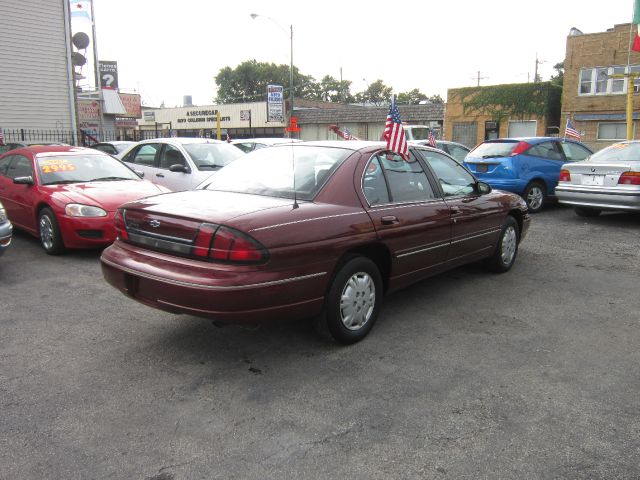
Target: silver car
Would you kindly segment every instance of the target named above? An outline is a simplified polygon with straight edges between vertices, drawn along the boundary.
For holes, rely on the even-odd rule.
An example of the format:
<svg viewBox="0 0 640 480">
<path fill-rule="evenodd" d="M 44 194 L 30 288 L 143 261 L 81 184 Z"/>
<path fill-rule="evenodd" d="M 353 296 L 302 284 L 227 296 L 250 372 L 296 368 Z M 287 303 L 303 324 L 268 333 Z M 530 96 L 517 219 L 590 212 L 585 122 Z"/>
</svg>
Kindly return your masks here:
<svg viewBox="0 0 640 480">
<path fill-rule="evenodd" d="M 216 171 L 243 155 L 242 151 L 226 142 L 203 138 L 174 137 L 145 140 L 137 143 L 127 150 L 117 156 L 132 169 L 143 174 L 145 179 L 174 191 L 192 190 Z"/>
<path fill-rule="evenodd" d="M 584 160 L 563 165 L 556 191 L 557 198 L 560 203 L 574 206 L 576 213 L 581 216 L 597 216 L 603 211 L 640 211 L 640 141 L 628 141 L 615 144 L 603 149 Z"/>
<path fill-rule="evenodd" d="M 7 219 L 6 211 L 4 208 L 2 203 L 0 201 L 0 257 L 11 243 L 12 235 L 12 225 L 8 218 Z"/>
</svg>

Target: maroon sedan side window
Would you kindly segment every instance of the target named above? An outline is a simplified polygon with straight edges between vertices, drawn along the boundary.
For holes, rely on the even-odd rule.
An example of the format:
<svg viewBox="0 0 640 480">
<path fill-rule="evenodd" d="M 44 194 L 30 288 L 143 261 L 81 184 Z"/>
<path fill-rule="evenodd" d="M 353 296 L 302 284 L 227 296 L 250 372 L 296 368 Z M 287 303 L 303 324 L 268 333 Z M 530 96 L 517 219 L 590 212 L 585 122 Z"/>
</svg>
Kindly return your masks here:
<svg viewBox="0 0 640 480">
<path fill-rule="evenodd" d="M 433 200 L 436 196 L 421 165 L 413 155 L 407 161 L 396 153 L 386 152 L 377 155 L 378 160 L 383 167 L 389 190 L 392 203 L 419 202 Z"/>
<path fill-rule="evenodd" d="M 385 204 L 389 203 L 389 195 L 386 183 L 378 157 L 374 156 L 368 164 L 363 177 L 363 192 L 370 206 Z"/>
</svg>

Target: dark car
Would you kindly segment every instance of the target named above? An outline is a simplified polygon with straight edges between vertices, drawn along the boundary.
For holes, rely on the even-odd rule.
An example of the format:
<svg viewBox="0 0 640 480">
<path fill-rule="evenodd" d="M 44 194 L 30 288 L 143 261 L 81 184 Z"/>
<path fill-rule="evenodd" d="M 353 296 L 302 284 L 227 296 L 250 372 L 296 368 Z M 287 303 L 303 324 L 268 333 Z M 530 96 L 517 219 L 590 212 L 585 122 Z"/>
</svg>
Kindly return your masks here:
<svg viewBox="0 0 640 480">
<path fill-rule="evenodd" d="M 447 153 L 460 163 L 464 162 L 467 155 L 471 149 L 464 145 L 459 143 L 450 141 L 442 140 L 436 140 L 436 148 L 441 150 Z M 429 145 L 429 140 L 420 140 L 412 142 L 419 145 Z"/>
<path fill-rule="evenodd" d="M 42 141 L 44 142 L 36 141 L 13 141 L 9 142 L 6 142 L 0 145 L 0 154 L 3 154 L 11 150 L 31 146 L 64 146 L 69 144 L 58 142 L 54 142 Z"/>
<path fill-rule="evenodd" d="M 99 142 L 89 146 L 92 148 L 115 156 L 123 152 L 129 148 L 137 142 L 131 141 L 106 141 L 104 142 Z"/>
<path fill-rule="evenodd" d="M 0 201 L 0 256 L 2 256 L 10 244 L 12 237 L 12 225 L 8 218 L 5 210 L 3 205 Z"/>
<path fill-rule="evenodd" d="M 375 322 L 383 295 L 445 270 L 482 259 L 496 272 L 508 271 L 515 261 L 518 245 L 527 231 L 530 219 L 524 201 L 516 195 L 492 190 L 488 184 L 476 180 L 466 169 L 445 153 L 432 148 L 412 146 L 406 160 L 380 142 L 332 141 L 299 143 L 260 149 L 238 158 L 193 190 L 164 195 L 122 205 L 116 217 L 117 241 L 103 252 L 101 259 L 104 277 L 110 284 L 139 302 L 170 312 L 210 317 L 223 322 L 249 322 L 290 317 L 317 317 L 323 310 L 329 331 L 339 342 L 350 343 L 363 339 Z"/>
<path fill-rule="evenodd" d="M 114 218 L 116 208 L 124 202 L 155 194 L 164 193 L 169 190 L 142 179 L 123 163 L 111 156 L 99 151 L 82 147 L 56 146 L 38 146 L 15 149 L 0 156 L 0 198 L 14 226 L 40 238 L 42 247 L 48 254 L 59 254 L 67 248 L 86 248 L 107 246 L 115 239 Z"/>
<path fill-rule="evenodd" d="M 546 200 L 555 197 L 555 189 L 558 183 L 561 169 L 564 163 L 583 160 L 593 153 L 586 145 L 573 140 L 555 137 L 530 137 L 526 138 L 511 138 L 488 140 L 475 147 L 467 156 L 464 163 L 476 177 L 488 183 L 494 188 L 510 191 L 521 195 L 527 203 L 530 212 L 534 213 L 541 210 Z"/>
</svg>

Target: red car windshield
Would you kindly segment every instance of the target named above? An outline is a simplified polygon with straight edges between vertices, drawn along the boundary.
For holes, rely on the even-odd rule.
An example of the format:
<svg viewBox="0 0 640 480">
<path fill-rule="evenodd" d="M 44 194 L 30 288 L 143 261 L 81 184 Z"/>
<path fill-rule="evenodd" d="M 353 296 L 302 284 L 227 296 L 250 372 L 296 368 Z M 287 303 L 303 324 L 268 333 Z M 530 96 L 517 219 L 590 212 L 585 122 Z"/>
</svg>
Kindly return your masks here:
<svg viewBox="0 0 640 480">
<path fill-rule="evenodd" d="M 94 154 L 80 155 L 67 155 L 61 153 L 54 156 L 38 156 L 36 160 L 42 185 L 48 185 L 70 183 L 79 183 L 96 181 L 141 180 L 131 169 L 109 155 Z"/>
</svg>

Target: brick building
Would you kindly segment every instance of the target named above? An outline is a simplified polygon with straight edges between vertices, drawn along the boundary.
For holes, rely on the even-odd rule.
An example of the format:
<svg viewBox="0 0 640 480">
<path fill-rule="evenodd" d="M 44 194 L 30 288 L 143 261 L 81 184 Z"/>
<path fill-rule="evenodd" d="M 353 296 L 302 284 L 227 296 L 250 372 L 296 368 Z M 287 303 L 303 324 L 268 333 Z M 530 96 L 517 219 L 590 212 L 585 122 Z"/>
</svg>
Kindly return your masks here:
<svg viewBox="0 0 640 480">
<path fill-rule="evenodd" d="M 448 90 L 444 127 L 444 138 L 452 140 L 472 147 L 485 140 L 508 137 L 560 135 L 560 106 L 561 88 L 549 82 L 535 82 L 537 83 L 511 84 L 461 88 Z"/>
<path fill-rule="evenodd" d="M 640 53 L 628 50 L 633 33 L 629 23 L 617 25 L 604 32 L 585 34 L 574 28 L 567 39 L 565 60 L 564 64 L 565 68 L 562 100 L 561 123 L 563 133 L 567 116 L 572 117 L 575 128 L 582 134 L 583 141 L 596 150 L 620 140 L 626 139 L 626 108 L 628 79 L 615 77 L 630 72 L 640 72 Z M 633 102 L 634 136 L 637 124 L 640 101 L 635 95 Z M 638 92 L 640 80 L 635 80 L 634 91 Z"/>
</svg>

